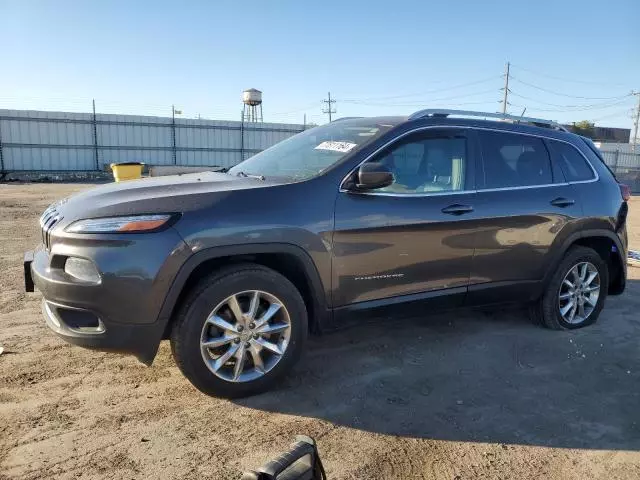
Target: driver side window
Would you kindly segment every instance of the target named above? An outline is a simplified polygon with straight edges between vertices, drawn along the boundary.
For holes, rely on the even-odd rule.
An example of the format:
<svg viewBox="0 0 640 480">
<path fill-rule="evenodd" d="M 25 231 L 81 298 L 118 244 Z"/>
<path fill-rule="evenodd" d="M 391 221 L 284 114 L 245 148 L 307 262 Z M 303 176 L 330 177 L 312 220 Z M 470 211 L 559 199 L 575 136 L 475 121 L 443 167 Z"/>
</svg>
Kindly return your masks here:
<svg viewBox="0 0 640 480">
<path fill-rule="evenodd" d="M 466 138 L 462 136 L 448 135 L 436 136 L 432 134 L 418 133 L 410 136 L 391 146 L 373 159 L 372 162 L 378 162 L 388 167 L 394 175 L 394 183 L 387 187 L 381 188 L 375 191 L 399 194 L 418 194 L 457 191 L 464 189 L 467 156 L 466 151 Z"/>
</svg>

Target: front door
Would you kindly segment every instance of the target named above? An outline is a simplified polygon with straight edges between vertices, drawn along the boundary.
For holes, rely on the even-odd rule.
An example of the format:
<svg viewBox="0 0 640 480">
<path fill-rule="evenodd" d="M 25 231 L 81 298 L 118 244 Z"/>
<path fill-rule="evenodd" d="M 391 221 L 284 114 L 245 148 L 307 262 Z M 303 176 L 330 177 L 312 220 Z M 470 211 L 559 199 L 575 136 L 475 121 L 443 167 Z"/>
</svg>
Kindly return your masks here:
<svg viewBox="0 0 640 480">
<path fill-rule="evenodd" d="M 459 294 L 450 297 L 462 301 L 468 282 L 474 247 L 474 170 L 473 151 L 464 128 L 428 128 L 406 135 L 374 155 L 367 161 L 384 163 L 393 172 L 395 180 L 391 186 L 367 192 L 340 191 L 335 206 L 335 230 L 333 240 L 333 304 L 337 307 L 368 301 L 393 298 L 411 294 L 423 294 L 437 296 L 441 293 Z"/>
</svg>

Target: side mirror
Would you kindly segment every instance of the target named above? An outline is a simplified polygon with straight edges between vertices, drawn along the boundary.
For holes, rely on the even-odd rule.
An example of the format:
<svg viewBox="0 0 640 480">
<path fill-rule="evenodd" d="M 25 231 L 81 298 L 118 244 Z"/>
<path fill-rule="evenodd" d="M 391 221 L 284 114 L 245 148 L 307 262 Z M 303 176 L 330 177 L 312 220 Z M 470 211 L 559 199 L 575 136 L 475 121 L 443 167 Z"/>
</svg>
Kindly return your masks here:
<svg viewBox="0 0 640 480">
<path fill-rule="evenodd" d="M 379 163 L 366 163 L 361 165 L 356 173 L 355 184 L 355 190 L 371 190 L 386 187 L 390 185 L 394 182 L 394 177 L 392 171 L 386 166 Z"/>
</svg>

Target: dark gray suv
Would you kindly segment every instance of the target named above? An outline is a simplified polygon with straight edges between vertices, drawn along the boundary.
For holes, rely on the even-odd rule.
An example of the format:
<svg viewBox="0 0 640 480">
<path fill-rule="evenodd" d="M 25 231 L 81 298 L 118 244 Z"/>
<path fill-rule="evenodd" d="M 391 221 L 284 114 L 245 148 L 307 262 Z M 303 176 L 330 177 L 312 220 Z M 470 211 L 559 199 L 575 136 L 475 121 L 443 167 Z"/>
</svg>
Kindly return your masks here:
<svg viewBox="0 0 640 480">
<path fill-rule="evenodd" d="M 625 289 L 627 244 L 626 225 L 628 189 L 618 183 L 591 142 L 549 121 L 484 113 L 426 110 L 407 117 L 349 118 L 307 130 L 225 171 L 146 179 L 97 187 L 50 206 L 41 217 L 42 245 L 24 258 L 27 291 L 35 286 L 42 292 L 44 316 L 49 327 L 68 342 L 90 348 L 131 354 L 151 365 L 161 340 L 169 338 L 178 367 L 198 389 L 207 393 L 235 398 L 268 389 L 293 366 L 303 351 L 308 332 L 321 332 L 367 316 L 396 315 L 401 304 L 409 314 L 413 308 L 467 306 L 514 302 L 529 303 L 532 317 L 551 329 L 574 329 L 597 320 L 607 296 L 619 294 Z"/>
</svg>

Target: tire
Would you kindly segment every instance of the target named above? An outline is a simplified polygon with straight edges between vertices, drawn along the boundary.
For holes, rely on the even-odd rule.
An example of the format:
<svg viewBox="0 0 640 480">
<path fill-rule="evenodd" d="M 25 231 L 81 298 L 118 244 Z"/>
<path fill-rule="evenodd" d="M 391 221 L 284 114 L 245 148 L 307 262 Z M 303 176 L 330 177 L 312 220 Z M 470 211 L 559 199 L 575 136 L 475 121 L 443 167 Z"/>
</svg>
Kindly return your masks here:
<svg viewBox="0 0 640 480">
<path fill-rule="evenodd" d="M 249 396 L 271 389 L 297 362 L 303 350 L 308 334 L 308 323 L 306 306 L 298 290 L 286 277 L 268 268 L 253 264 L 243 264 L 226 268 L 203 279 L 193 288 L 180 308 L 171 332 L 170 341 L 173 356 L 180 370 L 194 386 L 207 395 L 234 398 Z M 231 307 L 234 296 L 241 311 L 241 321 L 234 321 L 238 316 Z M 277 309 L 265 326 L 258 326 L 270 309 Z M 288 324 L 290 328 L 270 334 L 258 334 L 269 328 L 274 330 Z M 268 341 L 272 350 L 274 345 L 284 352 L 280 356 L 264 346 Z M 253 307 L 254 295 L 256 307 L 255 323 L 248 316 Z M 225 345 L 209 349 L 208 344 L 224 341 Z M 223 362 L 224 355 L 234 349 L 235 353 Z M 223 366 L 214 372 L 219 363 Z M 233 342 L 226 341 L 233 336 Z"/>
<path fill-rule="evenodd" d="M 563 258 L 540 299 L 530 307 L 530 315 L 535 322 L 553 330 L 564 330 L 581 328 L 596 322 L 604 306 L 609 282 L 609 274 L 607 265 L 596 251 L 587 247 L 575 246 L 570 248 Z M 584 312 L 588 312 L 587 308 L 592 308 L 585 319 L 578 313 L 574 311 L 575 316 L 571 324 L 561 313 L 561 308 L 566 307 L 574 298 L 560 300 L 560 296 L 571 295 L 571 288 L 565 283 L 565 276 L 570 283 L 578 284 L 574 276 L 574 267 L 578 266 L 578 272 L 582 271 L 582 265 L 590 264 L 598 274 L 590 288 L 595 288 L 595 282 L 599 283 L 597 301 L 590 298 L 596 304 L 594 306 L 583 300 Z M 594 271 L 588 266 L 588 273 L 584 276 L 588 279 Z M 572 308 L 565 314 L 570 317 Z M 575 302 L 579 305 L 579 299 Z"/>
</svg>

